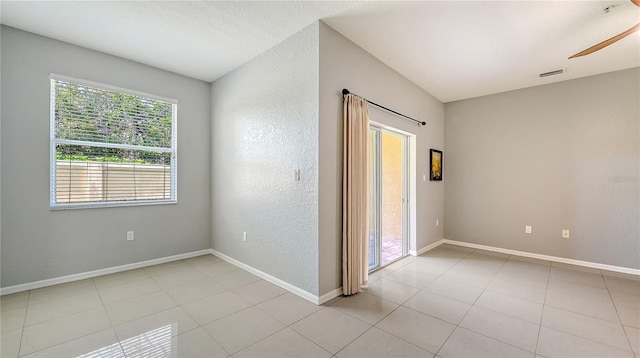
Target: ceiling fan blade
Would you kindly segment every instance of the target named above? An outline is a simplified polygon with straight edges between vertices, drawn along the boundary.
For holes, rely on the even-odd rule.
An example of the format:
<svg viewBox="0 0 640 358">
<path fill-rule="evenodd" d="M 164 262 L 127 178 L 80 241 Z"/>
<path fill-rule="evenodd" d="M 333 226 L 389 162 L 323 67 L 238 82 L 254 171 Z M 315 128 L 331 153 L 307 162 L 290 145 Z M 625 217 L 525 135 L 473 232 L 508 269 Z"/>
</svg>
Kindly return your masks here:
<svg viewBox="0 0 640 358">
<path fill-rule="evenodd" d="M 571 59 L 578 57 L 587 55 L 597 51 L 612 44 L 633 33 L 640 30 L 640 22 L 638 24 L 623 32 L 606 40 L 591 47 L 576 54 L 575 54 L 568 58 Z M 631 0 L 635 3 L 636 1 L 640 2 L 640 0 Z"/>
</svg>

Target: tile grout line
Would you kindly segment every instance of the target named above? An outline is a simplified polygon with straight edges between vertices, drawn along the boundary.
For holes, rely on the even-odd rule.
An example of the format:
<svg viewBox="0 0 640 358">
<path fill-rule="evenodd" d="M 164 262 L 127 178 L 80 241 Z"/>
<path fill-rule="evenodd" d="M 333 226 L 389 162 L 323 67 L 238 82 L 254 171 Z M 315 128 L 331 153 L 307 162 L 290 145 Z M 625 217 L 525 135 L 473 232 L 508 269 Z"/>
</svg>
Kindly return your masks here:
<svg viewBox="0 0 640 358">
<path fill-rule="evenodd" d="M 436 352 L 434 357 L 438 355 L 442 349 L 446 344 L 457 329 L 458 329 L 459 325 L 467 314 L 469 310 L 470 310 L 472 306 L 471 305 L 465 314 L 455 326 L 454 328 Z M 465 258 L 471 254 L 471 253 L 475 252 L 475 249 L 469 253 L 469 255 L 465 256 Z M 444 272 L 438 277 L 440 277 L 445 274 L 444 273 L 448 271 L 448 270 Z M 457 265 L 457 263 L 452 266 L 452 267 L 456 265 Z M 449 270 L 451 269 L 450 267 Z"/>
<path fill-rule="evenodd" d="M 110 327 L 112 327 L 114 326 L 112 321 L 108 314 L 107 310 L 106 309 L 106 305 L 97 287 L 93 278 L 91 280 L 93 285 L 100 300 L 102 307 L 104 310 L 107 317 L 108 318 Z"/>
<path fill-rule="evenodd" d="M 544 314 L 546 303 L 546 299 L 549 288 L 549 284 L 551 275 L 551 265 L 549 265 L 547 279 L 547 281 L 545 289 L 545 294 L 543 299 L 542 308 L 538 330 L 538 334 L 536 342 L 535 350 L 534 354 L 538 354 L 538 348 L 540 340 L 540 336 L 542 327 L 542 321 Z"/>
<path fill-rule="evenodd" d="M 451 337 L 456 331 L 460 326 L 459 326 L 473 306 L 474 305 L 470 305 L 469 309 L 468 309 L 460 320 L 456 323 L 454 328 L 451 332 L 447 338 L 442 344 L 436 353 L 434 357 L 438 355 L 442 349 L 447 343 Z M 444 275 L 444 273 L 448 271 L 474 252 L 477 250 L 475 249 L 474 249 L 467 255 L 462 259 L 460 260 L 450 268 L 446 271 L 442 273 L 439 277 L 443 275 Z M 447 296 L 442 296 L 445 297 Z"/>
<path fill-rule="evenodd" d="M 626 339 L 629 346 L 630 352 L 635 356 L 636 352 L 633 351 L 633 347 L 630 340 L 626 330 L 619 313 L 618 308 L 615 303 L 612 296 L 611 291 L 608 285 L 603 273 L 602 274 L 602 270 L 599 270 L 601 276 L 604 282 L 612 304 L 616 312 L 616 314 L 618 318 L 618 322 L 621 326 Z"/>
<path fill-rule="evenodd" d="M 177 338 L 180 336 L 196 330 L 197 329 L 202 329 L 208 337 L 209 337 L 217 344 L 218 344 L 227 355 L 227 357 L 231 357 L 232 356 L 220 342 L 213 337 L 204 327 L 204 325 L 202 325 L 193 318 L 182 306 L 182 304 L 180 304 L 176 301 L 171 296 L 164 287 L 158 285 L 160 288 L 162 290 L 176 303 L 178 308 L 183 311 L 190 318 L 196 323 L 196 327 L 176 335 L 175 337 L 177 343 Z M 200 272 L 197 268 L 191 265 L 187 262 L 184 263 L 188 265 L 199 272 Z M 176 307 L 172 307 L 162 311 L 160 312 L 164 312 L 174 308 Z M 219 293 L 226 292 L 227 291 L 223 291 Z M 187 304 L 189 303 L 191 302 L 187 302 Z M 184 261 L 184 258 L 183 260 L 180 261 Z M 213 280 L 216 282 L 218 281 Z M 229 289 L 226 290 L 229 291 Z M 125 356 L 126 358 L 126 353 Z"/>
<path fill-rule="evenodd" d="M 27 303 L 25 307 L 25 315 L 23 319 L 22 327 L 21 328 L 20 339 L 18 345 L 18 350 L 17 357 L 21 357 L 22 346 L 22 342 L 24 337 L 24 332 L 26 320 L 27 315 L 29 307 L 29 303 L 31 298 L 31 291 L 33 290 L 29 290 L 27 296 Z"/>
<path fill-rule="evenodd" d="M 110 329 L 112 330 L 114 335 L 117 340 L 118 345 L 120 348 L 122 354 L 126 357 L 126 354 L 121 340 L 118 336 L 110 316 L 109 315 L 107 309 L 106 310 L 106 305 L 95 282 L 95 278 L 91 278 L 91 281 L 94 287 L 102 305 L 102 307 L 109 322 Z M 78 337 L 80 338 L 75 338 L 78 339 L 83 337 Z M 85 337 L 89 335 L 84 336 Z"/>
</svg>

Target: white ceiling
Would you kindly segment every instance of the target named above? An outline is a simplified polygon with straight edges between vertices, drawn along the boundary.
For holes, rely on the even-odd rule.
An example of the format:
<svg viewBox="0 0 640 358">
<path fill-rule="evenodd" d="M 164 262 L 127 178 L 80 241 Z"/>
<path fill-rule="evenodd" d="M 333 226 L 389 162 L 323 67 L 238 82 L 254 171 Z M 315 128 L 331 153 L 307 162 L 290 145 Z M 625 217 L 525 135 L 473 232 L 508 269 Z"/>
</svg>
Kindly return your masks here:
<svg viewBox="0 0 640 358">
<path fill-rule="evenodd" d="M 571 60 L 566 59 L 571 55 L 626 30 L 640 21 L 640 9 L 627 0 L 595 1 L 468 1 L 380 2 L 297 1 L 267 2 L 206 1 L 196 2 L 144 1 L 122 2 L 62 1 L 28 2 L 2 0 L 0 4 L 0 22 L 6 25 L 86 47 L 206 81 L 213 81 L 297 32 L 314 21 L 320 19 L 442 101 L 446 102 L 640 66 L 640 34 L 636 33 L 594 54 Z M 540 79 L 538 73 L 566 67 L 567 74 Z M 617 6 L 606 15 L 601 9 L 612 4 Z"/>
</svg>

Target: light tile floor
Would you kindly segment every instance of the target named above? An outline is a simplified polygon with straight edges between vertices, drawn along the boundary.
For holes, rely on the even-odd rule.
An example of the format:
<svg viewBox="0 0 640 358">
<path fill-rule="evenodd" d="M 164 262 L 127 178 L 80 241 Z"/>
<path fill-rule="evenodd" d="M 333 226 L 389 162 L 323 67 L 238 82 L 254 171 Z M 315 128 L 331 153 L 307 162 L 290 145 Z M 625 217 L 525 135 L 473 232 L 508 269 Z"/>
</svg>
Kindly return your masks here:
<svg viewBox="0 0 640 358">
<path fill-rule="evenodd" d="M 418 257 L 407 257 L 374 273 L 364 292 L 348 297 L 337 298 L 322 306 L 316 306 L 251 274 L 210 255 L 5 296 L 1 297 L 1 357 L 10 357 L 291 357 L 548 357 L 640 357 L 640 283 L 637 277 L 444 245 Z"/>
</svg>

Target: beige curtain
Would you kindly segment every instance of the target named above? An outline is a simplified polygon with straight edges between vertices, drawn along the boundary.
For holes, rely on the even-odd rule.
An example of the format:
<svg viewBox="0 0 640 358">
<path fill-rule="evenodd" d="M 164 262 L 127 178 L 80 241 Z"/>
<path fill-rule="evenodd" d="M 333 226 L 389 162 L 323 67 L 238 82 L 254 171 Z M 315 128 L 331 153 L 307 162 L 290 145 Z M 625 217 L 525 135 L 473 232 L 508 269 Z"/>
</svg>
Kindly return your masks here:
<svg viewBox="0 0 640 358">
<path fill-rule="evenodd" d="M 359 292 L 368 279 L 369 206 L 368 201 L 369 190 L 368 171 L 368 142 L 369 120 L 368 106 L 366 100 L 349 93 L 344 99 L 344 154 L 343 187 L 343 295 L 351 295 Z"/>
</svg>

